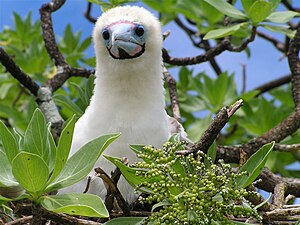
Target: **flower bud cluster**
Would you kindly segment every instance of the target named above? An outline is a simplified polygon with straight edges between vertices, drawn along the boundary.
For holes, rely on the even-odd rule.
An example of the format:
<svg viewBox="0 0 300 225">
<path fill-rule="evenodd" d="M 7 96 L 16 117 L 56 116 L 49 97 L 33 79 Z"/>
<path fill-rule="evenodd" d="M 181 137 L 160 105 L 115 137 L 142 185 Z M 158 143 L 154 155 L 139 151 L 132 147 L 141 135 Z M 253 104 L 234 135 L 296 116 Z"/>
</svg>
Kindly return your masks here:
<svg viewBox="0 0 300 225">
<path fill-rule="evenodd" d="M 136 163 L 132 166 L 139 169 L 136 174 L 143 177 L 145 181 L 141 183 L 137 189 L 149 193 L 149 197 L 140 197 L 139 201 L 151 204 L 159 202 L 161 206 L 156 208 L 152 214 L 145 222 L 146 225 L 150 222 L 157 225 L 164 224 L 214 224 L 213 220 L 219 224 L 233 224 L 228 218 L 228 216 L 241 217 L 253 217 L 260 221 L 260 217 L 257 212 L 249 202 L 245 198 L 251 194 L 244 189 L 238 188 L 236 180 L 242 174 L 237 174 L 232 171 L 230 165 L 221 162 L 214 164 L 208 156 L 200 151 L 196 158 L 192 155 L 184 156 L 176 156 L 175 152 L 183 149 L 185 143 L 179 142 L 167 142 L 162 149 L 156 149 L 151 146 L 146 146 L 142 152 L 137 156 L 145 161 Z"/>
</svg>

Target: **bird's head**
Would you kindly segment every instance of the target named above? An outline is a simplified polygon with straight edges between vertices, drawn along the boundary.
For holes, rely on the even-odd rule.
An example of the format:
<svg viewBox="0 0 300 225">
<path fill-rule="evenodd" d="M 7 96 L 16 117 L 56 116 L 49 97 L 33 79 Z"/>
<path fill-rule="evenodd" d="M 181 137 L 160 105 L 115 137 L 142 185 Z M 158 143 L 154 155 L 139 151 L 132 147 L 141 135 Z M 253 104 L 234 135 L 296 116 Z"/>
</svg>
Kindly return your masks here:
<svg viewBox="0 0 300 225">
<path fill-rule="evenodd" d="M 161 57 L 162 37 L 159 21 L 149 12 L 142 7 L 132 6 L 121 6 L 112 9 L 102 14 L 97 21 L 94 29 L 93 36 L 96 54 L 102 58 L 106 58 L 110 60 L 124 60 L 140 58 L 149 55 L 153 57 Z"/>
</svg>

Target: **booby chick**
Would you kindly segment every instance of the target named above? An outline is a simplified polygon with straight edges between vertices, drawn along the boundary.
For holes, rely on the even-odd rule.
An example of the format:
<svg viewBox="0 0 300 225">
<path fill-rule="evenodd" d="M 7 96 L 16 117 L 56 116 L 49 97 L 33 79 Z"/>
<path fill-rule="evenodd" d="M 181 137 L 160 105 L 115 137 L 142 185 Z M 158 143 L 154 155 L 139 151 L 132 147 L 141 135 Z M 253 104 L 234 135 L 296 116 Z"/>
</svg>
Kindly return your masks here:
<svg viewBox="0 0 300 225">
<path fill-rule="evenodd" d="M 93 39 L 96 56 L 96 75 L 94 93 L 85 112 L 76 124 L 72 142 L 71 154 L 75 153 L 79 148 L 88 142 L 104 134 L 121 132 L 121 136 L 104 151 L 105 155 L 117 157 L 126 157 L 132 163 L 139 160 L 129 148 L 128 144 L 144 144 L 159 147 L 170 138 L 170 128 L 168 123 L 171 121 L 165 110 L 165 104 L 162 73 L 162 35 L 160 23 L 157 18 L 143 8 L 135 6 L 120 6 L 106 12 L 97 20 L 93 33 Z M 118 183 L 118 187 L 125 200 L 130 203 L 136 199 L 134 191 L 122 176 Z M 106 194 L 106 190 L 100 178 L 92 179 L 88 193 L 100 195 L 103 199 Z M 94 167 L 101 167 L 108 175 L 116 167 L 101 155 Z M 60 193 L 81 192 L 85 189 L 87 180 L 85 179 L 76 184 L 60 191 Z M 94 170 L 89 175 L 94 176 Z"/>
</svg>

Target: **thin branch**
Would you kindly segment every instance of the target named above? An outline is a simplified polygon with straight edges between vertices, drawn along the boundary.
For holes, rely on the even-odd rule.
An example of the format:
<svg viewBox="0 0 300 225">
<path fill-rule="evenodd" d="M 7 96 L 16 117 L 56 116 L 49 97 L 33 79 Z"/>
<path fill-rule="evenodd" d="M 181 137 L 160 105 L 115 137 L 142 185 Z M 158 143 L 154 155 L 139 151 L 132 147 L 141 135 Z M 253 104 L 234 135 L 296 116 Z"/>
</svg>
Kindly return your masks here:
<svg viewBox="0 0 300 225">
<path fill-rule="evenodd" d="M 166 49 L 163 49 L 163 58 L 164 62 L 173 65 L 181 66 L 186 65 L 190 65 L 199 64 L 203 62 L 205 62 L 227 50 L 230 51 L 235 52 L 239 52 L 243 51 L 247 47 L 250 42 L 254 41 L 255 36 L 256 32 L 256 27 L 253 27 L 249 38 L 244 40 L 242 44 L 239 46 L 233 46 L 228 38 L 224 38 L 221 42 L 214 47 L 209 50 L 204 54 L 199 55 L 192 57 L 179 58 L 175 58 L 170 56 Z"/>
<path fill-rule="evenodd" d="M 22 217 L 14 220 L 10 222 L 5 223 L 5 225 L 22 225 L 26 224 L 31 223 L 32 219 L 32 216 L 24 216 L 26 217 Z"/>
<path fill-rule="evenodd" d="M 60 8 L 65 2 L 65 0 L 53 0 L 50 2 L 42 5 L 42 6 L 39 11 L 40 11 L 40 15 L 42 31 L 44 40 L 45 46 L 50 57 L 54 62 L 54 63 L 58 68 L 67 66 L 67 63 L 65 59 L 59 50 L 57 45 L 56 42 L 53 27 L 52 18 L 51 14 Z"/>
<path fill-rule="evenodd" d="M 267 34 L 260 31 L 257 31 L 257 35 L 262 38 L 272 43 L 276 49 L 277 49 L 281 52 L 286 53 L 286 45 L 277 39 L 272 36 Z"/>
<path fill-rule="evenodd" d="M 288 54 L 288 59 L 289 65 L 292 75 L 291 82 L 292 80 L 292 92 L 294 100 L 296 106 L 296 110 L 300 109 L 300 91 L 299 93 L 300 87 L 300 62 L 299 58 L 300 40 L 300 26 L 298 26 L 296 33 L 290 44 Z"/>
<path fill-rule="evenodd" d="M 125 215 L 129 215 L 130 211 L 128 206 L 125 200 L 118 189 L 117 186 L 111 178 L 100 168 L 95 168 L 95 173 L 96 171 L 98 178 L 99 176 L 108 187 L 107 192 L 109 201 L 110 200 L 116 198 L 118 204 L 122 210 L 124 214 Z M 109 210 L 113 209 L 112 208 L 112 206 L 110 206 Z"/>
<path fill-rule="evenodd" d="M 275 209 L 281 209 L 283 207 L 285 200 L 285 193 L 287 186 L 287 184 L 285 183 L 279 183 L 275 186 L 274 190 L 273 205 L 274 210 Z"/>
<path fill-rule="evenodd" d="M 257 96 L 269 91 L 285 84 L 289 83 L 291 80 L 291 75 L 288 75 L 281 77 L 277 79 L 264 84 L 259 86 L 254 89 L 255 90 L 261 91 L 257 94 Z"/>
<path fill-rule="evenodd" d="M 38 91 L 40 87 L 39 86 L 34 80 L 23 71 L 20 68 L 6 52 L 3 48 L 0 47 L 0 61 L 1 63 L 12 76 L 16 79 L 25 87 L 35 96 L 37 96 Z"/>
<path fill-rule="evenodd" d="M 166 82 L 168 87 L 171 104 L 173 115 L 174 118 L 180 123 L 181 123 L 181 118 L 179 104 L 177 93 L 176 82 L 176 80 L 174 79 L 166 68 L 167 67 L 163 67 L 163 72 L 164 78 Z"/>
<path fill-rule="evenodd" d="M 272 173 L 268 168 L 264 168 L 258 179 L 262 180 L 254 185 L 259 188 L 268 192 L 274 192 L 275 187 L 280 183 L 285 183 L 286 185 L 286 189 L 285 193 L 286 195 L 290 194 L 299 197 L 300 195 L 300 179 L 298 178 L 290 178 L 282 177 L 278 175 Z"/>
<path fill-rule="evenodd" d="M 300 144 L 293 144 L 289 145 L 283 144 L 275 144 L 274 150 L 285 152 L 296 152 L 300 150 Z"/>
<path fill-rule="evenodd" d="M 182 155 L 186 155 L 192 153 L 196 153 L 199 151 L 207 152 L 208 149 L 214 141 L 220 132 L 229 120 L 232 115 L 241 107 L 243 101 L 242 100 L 238 100 L 238 101 L 228 108 L 224 107 L 219 111 L 209 126 L 205 131 L 198 142 L 189 150 L 185 150 L 176 152 L 176 154 Z"/>
<path fill-rule="evenodd" d="M 95 73 L 95 70 L 93 69 L 75 68 L 71 68 L 73 67 L 66 66 L 63 72 L 58 73 L 47 81 L 45 85 L 46 86 L 50 87 L 53 92 L 60 88 L 70 77 L 83 77 L 87 78 L 91 75 Z"/>
<path fill-rule="evenodd" d="M 84 14 L 85 18 L 92 23 L 96 23 L 97 19 L 95 19 L 95 18 L 91 16 L 92 3 L 90 2 L 88 2 L 87 9 L 85 13 Z"/>
</svg>

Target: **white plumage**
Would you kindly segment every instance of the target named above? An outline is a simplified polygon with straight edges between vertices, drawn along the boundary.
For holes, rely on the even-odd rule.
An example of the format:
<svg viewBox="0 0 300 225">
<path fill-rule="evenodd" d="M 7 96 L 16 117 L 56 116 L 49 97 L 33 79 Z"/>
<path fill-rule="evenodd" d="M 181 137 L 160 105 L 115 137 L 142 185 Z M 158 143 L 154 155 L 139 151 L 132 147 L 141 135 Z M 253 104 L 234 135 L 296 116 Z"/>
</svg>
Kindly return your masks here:
<svg viewBox="0 0 300 225">
<path fill-rule="evenodd" d="M 164 108 L 164 93 L 162 75 L 162 35 L 159 21 L 149 12 L 143 8 L 134 6 L 124 6 L 112 9 L 103 14 L 98 20 L 93 31 L 93 38 L 96 56 L 96 74 L 94 94 L 86 111 L 76 124 L 72 143 L 71 154 L 75 153 L 81 146 L 95 138 L 105 134 L 121 132 L 121 136 L 105 150 L 103 154 L 118 157 L 128 157 L 130 164 L 138 160 L 134 153 L 129 149 L 128 144 L 149 144 L 159 147 L 170 138 L 169 118 Z M 119 189 L 126 200 L 131 203 L 136 197 L 133 190 L 122 177 L 118 184 Z M 105 197 L 106 191 L 102 181 L 98 178 L 91 181 L 89 192 Z M 101 156 L 94 167 L 100 167 L 109 174 L 116 167 Z M 86 185 L 86 179 L 74 185 L 59 192 L 82 192 Z M 126 43 L 117 36 L 121 34 L 129 39 Z M 121 32 L 131 33 L 135 40 L 129 38 Z M 94 176 L 94 170 L 89 175 Z"/>
</svg>

